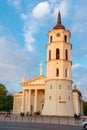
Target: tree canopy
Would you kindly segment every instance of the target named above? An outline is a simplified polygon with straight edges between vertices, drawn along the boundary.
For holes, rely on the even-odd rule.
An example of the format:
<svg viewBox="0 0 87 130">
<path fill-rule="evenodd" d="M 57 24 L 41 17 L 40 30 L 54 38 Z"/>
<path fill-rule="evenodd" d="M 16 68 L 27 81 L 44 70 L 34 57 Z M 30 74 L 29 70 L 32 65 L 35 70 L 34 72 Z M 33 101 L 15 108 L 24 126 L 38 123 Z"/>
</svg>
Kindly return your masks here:
<svg viewBox="0 0 87 130">
<path fill-rule="evenodd" d="M 83 105 L 84 116 L 85 114 L 87 117 L 87 101 L 85 101 Z"/>
<path fill-rule="evenodd" d="M 0 111 L 8 111 L 12 110 L 13 104 L 13 96 L 10 94 L 9 93 L 5 86 L 6 85 L 4 85 L 0 83 Z"/>
</svg>

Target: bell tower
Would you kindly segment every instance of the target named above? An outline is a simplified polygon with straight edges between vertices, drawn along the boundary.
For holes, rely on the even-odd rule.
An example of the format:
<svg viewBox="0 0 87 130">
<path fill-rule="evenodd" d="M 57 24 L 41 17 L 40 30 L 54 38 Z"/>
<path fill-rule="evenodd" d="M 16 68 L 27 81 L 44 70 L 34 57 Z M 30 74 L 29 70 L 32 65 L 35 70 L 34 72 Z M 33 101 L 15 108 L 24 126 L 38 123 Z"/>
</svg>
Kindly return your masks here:
<svg viewBox="0 0 87 130">
<path fill-rule="evenodd" d="M 58 16 L 57 23 L 49 33 L 48 31 L 48 38 L 49 40 L 47 46 L 47 63 L 46 61 L 47 73 L 46 85 L 45 92 L 45 99 L 44 106 L 42 111 L 42 115 L 48 115 L 65 116 L 73 116 L 74 114 L 74 109 L 72 93 L 72 87 L 71 70 L 71 64 L 72 66 L 71 57 L 71 49 L 72 47 L 70 43 L 70 32 L 67 30 L 65 28 L 62 24 L 61 21 L 61 15 L 59 11 Z"/>
</svg>

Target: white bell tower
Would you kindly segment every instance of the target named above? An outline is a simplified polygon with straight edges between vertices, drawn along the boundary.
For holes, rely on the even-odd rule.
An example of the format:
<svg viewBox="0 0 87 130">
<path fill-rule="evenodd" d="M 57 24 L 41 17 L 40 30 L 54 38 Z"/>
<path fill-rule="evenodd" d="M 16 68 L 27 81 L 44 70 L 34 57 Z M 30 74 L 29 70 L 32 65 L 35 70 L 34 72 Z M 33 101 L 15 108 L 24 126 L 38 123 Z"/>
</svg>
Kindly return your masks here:
<svg viewBox="0 0 87 130">
<path fill-rule="evenodd" d="M 72 47 L 69 40 L 70 38 L 70 32 L 67 30 L 65 28 L 61 23 L 61 15 L 59 11 L 58 16 L 57 25 L 49 32 L 48 33 L 48 38 L 49 40 L 47 46 L 47 63 L 46 61 L 47 73 L 46 85 L 45 94 L 45 99 L 44 106 L 42 111 L 42 115 L 48 115 L 65 116 L 74 116 L 74 109 L 72 93 L 72 87 L 71 70 L 71 64 L 72 66 L 71 57 L 71 49 Z"/>
</svg>

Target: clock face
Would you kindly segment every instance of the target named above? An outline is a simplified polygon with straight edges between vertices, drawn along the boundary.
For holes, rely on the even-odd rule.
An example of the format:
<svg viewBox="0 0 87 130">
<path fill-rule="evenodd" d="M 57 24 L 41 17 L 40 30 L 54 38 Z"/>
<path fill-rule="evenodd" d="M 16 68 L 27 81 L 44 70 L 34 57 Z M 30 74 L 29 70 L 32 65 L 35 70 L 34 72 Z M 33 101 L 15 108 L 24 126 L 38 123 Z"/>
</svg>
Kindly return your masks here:
<svg viewBox="0 0 87 130">
<path fill-rule="evenodd" d="M 56 36 L 58 37 L 62 34 L 59 33 L 57 33 Z"/>
</svg>

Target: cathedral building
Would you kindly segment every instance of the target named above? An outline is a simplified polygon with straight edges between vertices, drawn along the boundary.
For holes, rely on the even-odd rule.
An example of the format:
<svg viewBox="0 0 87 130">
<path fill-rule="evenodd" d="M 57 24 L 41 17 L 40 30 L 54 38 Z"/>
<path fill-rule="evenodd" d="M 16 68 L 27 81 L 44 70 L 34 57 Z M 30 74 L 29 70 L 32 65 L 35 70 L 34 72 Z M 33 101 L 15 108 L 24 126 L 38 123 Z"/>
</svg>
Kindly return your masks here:
<svg viewBox="0 0 87 130">
<path fill-rule="evenodd" d="M 70 31 L 65 29 L 61 22 L 61 15 L 59 11 L 58 16 L 57 23 L 50 32 L 48 32 L 47 54 L 46 68 L 47 72 L 46 78 L 44 75 L 43 77 L 43 72 L 41 64 L 40 67 L 40 74 L 38 77 L 28 80 L 27 81 L 25 75 L 21 84 L 22 90 L 22 92 L 14 94 L 13 112 L 14 114 L 23 113 L 37 114 L 38 113 L 42 115 L 55 116 L 74 116 L 75 112 L 77 114 L 81 113 L 83 116 L 83 103 L 82 96 L 79 90 L 77 90 L 76 84 L 72 90 L 72 86 L 71 69 L 72 64 L 71 57 L 71 52 L 72 46 L 70 43 L 70 39 L 71 35 Z"/>
</svg>

